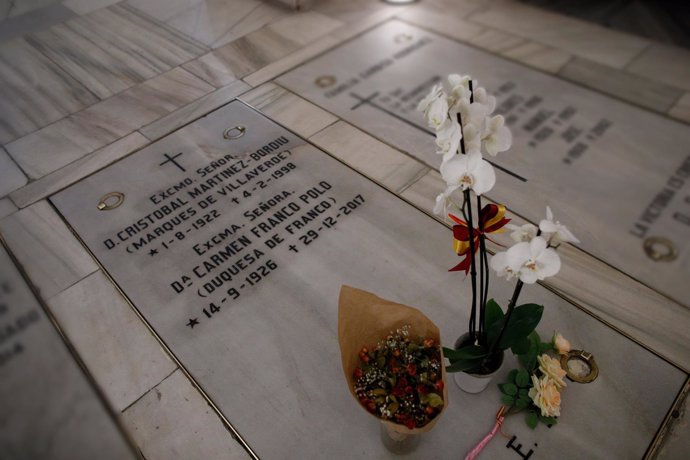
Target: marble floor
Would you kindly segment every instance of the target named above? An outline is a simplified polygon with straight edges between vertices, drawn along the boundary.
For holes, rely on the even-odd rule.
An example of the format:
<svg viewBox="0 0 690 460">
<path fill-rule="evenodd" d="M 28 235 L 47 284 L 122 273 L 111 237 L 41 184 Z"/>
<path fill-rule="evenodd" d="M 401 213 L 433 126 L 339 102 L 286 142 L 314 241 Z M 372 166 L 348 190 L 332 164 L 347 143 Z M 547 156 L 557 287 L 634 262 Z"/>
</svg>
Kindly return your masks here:
<svg viewBox="0 0 690 460">
<path fill-rule="evenodd" d="M 374 0 L 311 0 L 295 11 L 288 2 L 243 0 L 0 0 L 0 234 L 3 245 L 25 272 L 38 295 L 139 450 L 144 459 L 255 458 L 268 449 L 246 443 L 232 428 L 234 414 L 223 413 L 189 370 L 112 280 L 110 274 L 76 236 L 50 198 L 81 180 L 121 160 L 238 98 L 317 148 L 381 186 L 399 199 L 429 215 L 442 181 L 436 169 L 383 138 L 375 130 L 353 124 L 328 108 L 281 85 L 279 77 L 390 20 L 402 21 L 547 76 L 574 84 L 690 131 L 690 51 L 511 0 L 421 0 L 405 7 Z M 687 400 L 690 359 L 690 290 L 678 289 L 673 297 L 589 252 L 569 245 L 560 250 L 565 263 L 561 274 L 543 285 L 545 294 L 560 299 L 574 311 L 587 313 L 653 354 L 685 379 L 682 391 L 664 395 L 671 402 L 662 423 L 647 429 L 654 434 L 645 458 L 682 459 L 690 457 Z M 458 458 L 457 451 L 442 458 Z"/>
</svg>

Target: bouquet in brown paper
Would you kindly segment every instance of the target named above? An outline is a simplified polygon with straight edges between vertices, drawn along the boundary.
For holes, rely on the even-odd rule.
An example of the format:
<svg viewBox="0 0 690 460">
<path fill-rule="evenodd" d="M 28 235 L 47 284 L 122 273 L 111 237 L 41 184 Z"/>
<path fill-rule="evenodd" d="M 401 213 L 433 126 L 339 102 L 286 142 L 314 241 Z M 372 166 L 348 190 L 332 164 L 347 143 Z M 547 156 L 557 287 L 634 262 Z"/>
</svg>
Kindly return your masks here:
<svg viewBox="0 0 690 460">
<path fill-rule="evenodd" d="M 426 432 L 433 427 L 448 400 L 445 384 L 446 379 L 438 327 L 417 309 L 382 299 L 371 293 L 343 285 L 340 292 L 338 330 L 343 369 L 352 395 L 366 410 L 381 420 L 392 437 L 396 434 L 401 436 Z"/>
</svg>

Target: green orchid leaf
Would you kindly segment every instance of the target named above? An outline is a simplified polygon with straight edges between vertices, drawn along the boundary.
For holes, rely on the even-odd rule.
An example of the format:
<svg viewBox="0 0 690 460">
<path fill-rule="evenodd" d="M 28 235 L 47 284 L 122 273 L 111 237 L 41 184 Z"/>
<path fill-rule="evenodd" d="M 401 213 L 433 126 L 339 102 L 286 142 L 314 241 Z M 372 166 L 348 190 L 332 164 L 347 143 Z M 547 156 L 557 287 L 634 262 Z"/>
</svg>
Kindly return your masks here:
<svg viewBox="0 0 690 460">
<path fill-rule="evenodd" d="M 444 356 L 449 359 L 451 363 L 461 360 L 476 359 L 483 358 L 487 355 L 487 351 L 484 347 L 476 345 L 469 345 L 464 347 L 457 350 L 443 347 Z"/>
<path fill-rule="evenodd" d="M 527 425 L 530 429 L 535 429 L 538 423 L 539 419 L 537 413 L 533 412 L 528 412 L 525 417 L 525 421 Z"/>
<path fill-rule="evenodd" d="M 519 360 L 529 374 L 533 373 L 537 366 L 537 360 L 539 349 L 539 345 L 540 341 L 535 331 L 529 335 L 530 344 L 530 348 L 528 353 L 519 356 Z"/>
<path fill-rule="evenodd" d="M 507 377 L 507 383 L 516 383 L 515 380 L 518 370 L 516 369 L 514 369 L 510 371 Z"/>
<path fill-rule="evenodd" d="M 515 402 L 515 400 L 513 396 L 511 396 L 503 394 L 501 398 L 502 399 L 502 403 L 507 406 L 513 406 Z"/>
<path fill-rule="evenodd" d="M 500 325 L 502 325 L 504 318 L 504 314 L 501 308 L 494 299 L 490 299 L 486 304 L 485 317 L 485 329 L 487 332 L 487 339 L 489 344 L 493 343 L 496 339 L 497 335 L 500 331 Z"/>
<path fill-rule="evenodd" d="M 525 304 L 515 308 L 509 320 L 498 347 L 503 350 L 510 348 L 515 344 L 527 337 L 536 327 L 539 323 L 543 314 L 543 306 L 535 304 Z"/>
<path fill-rule="evenodd" d="M 521 355 L 527 353 L 529 350 L 530 342 L 527 336 L 523 338 L 518 340 L 511 346 L 511 351 L 516 355 Z"/>
<path fill-rule="evenodd" d="M 446 371 L 450 373 L 464 371 L 468 371 L 474 368 L 478 367 L 481 362 L 481 357 L 480 359 L 466 360 L 458 360 L 454 362 L 449 366 L 446 366 Z"/>
</svg>

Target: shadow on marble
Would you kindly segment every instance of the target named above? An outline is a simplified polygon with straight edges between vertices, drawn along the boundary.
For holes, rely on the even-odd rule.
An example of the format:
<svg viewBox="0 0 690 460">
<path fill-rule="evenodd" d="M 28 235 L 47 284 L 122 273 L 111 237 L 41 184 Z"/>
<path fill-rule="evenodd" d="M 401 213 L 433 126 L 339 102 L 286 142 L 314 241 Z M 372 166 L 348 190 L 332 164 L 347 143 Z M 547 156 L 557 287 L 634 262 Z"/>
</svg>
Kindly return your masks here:
<svg viewBox="0 0 690 460">
<path fill-rule="evenodd" d="M 3 21 L 3 15 L 10 5 L 3 6 L 0 1 L 0 43 L 6 41 L 43 29 L 75 17 L 75 13 L 61 4 L 57 0 L 53 0 L 54 4 L 37 9 L 23 14 L 17 15 Z M 26 2 L 22 0 L 14 0 L 14 5 L 20 5 Z"/>
<path fill-rule="evenodd" d="M 493 7 L 468 15 L 469 20 L 474 22 L 557 48 L 602 64 L 617 68 L 623 68 L 650 45 L 649 40 L 619 32 L 573 18 L 535 8 L 515 1 L 502 1 Z"/>
</svg>

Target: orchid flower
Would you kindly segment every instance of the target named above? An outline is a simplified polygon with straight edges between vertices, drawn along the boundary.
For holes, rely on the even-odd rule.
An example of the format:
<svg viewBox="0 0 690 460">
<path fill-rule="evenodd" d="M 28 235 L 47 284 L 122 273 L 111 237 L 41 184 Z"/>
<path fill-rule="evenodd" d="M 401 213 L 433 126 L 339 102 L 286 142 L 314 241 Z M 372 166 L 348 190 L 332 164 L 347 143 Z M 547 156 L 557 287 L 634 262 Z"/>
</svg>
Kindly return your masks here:
<svg viewBox="0 0 690 460">
<path fill-rule="evenodd" d="M 426 117 L 428 126 L 438 131 L 449 116 L 448 113 L 449 108 L 447 99 L 443 93 L 442 96 L 431 102 L 426 113 Z"/>
<path fill-rule="evenodd" d="M 458 74 L 450 74 L 448 77 L 448 82 L 451 89 L 450 94 L 453 101 L 457 101 L 463 99 L 469 98 L 470 94 L 469 89 L 469 85 L 470 77 L 466 75 L 462 76 Z"/>
<path fill-rule="evenodd" d="M 502 115 L 498 115 L 492 118 L 486 118 L 484 132 L 482 138 L 486 152 L 492 156 L 496 156 L 500 152 L 508 150 L 512 143 L 512 135 L 510 130 L 505 125 L 505 120 Z"/>
<path fill-rule="evenodd" d="M 457 155 L 452 157 L 441 165 L 441 173 L 448 186 L 445 193 L 449 195 L 455 190 L 459 188 L 463 190 L 472 189 L 478 196 L 492 189 L 496 180 L 495 172 L 491 164 L 484 160 L 479 152 L 475 150 L 465 155 Z"/>
<path fill-rule="evenodd" d="M 528 242 L 532 240 L 537 234 L 537 227 L 530 223 L 519 226 L 512 224 L 508 224 L 505 226 L 513 232 L 509 236 L 517 243 L 522 242 Z"/>
<path fill-rule="evenodd" d="M 477 151 L 479 152 L 481 147 L 481 141 L 480 134 L 477 128 L 472 124 L 468 124 L 463 127 L 464 146 L 466 152 Z"/>
<path fill-rule="evenodd" d="M 426 114 L 431 103 L 443 95 L 443 89 L 442 85 L 438 84 L 433 86 L 429 93 L 420 101 L 417 107 L 417 111 L 423 112 Z"/>
<path fill-rule="evenodd" d="M 465 98 L 456 101 L 452 107 L 455 111 L 460 112 L 463 129 L 469 125 L 474 125 L 477 129 L 481 129 L 484 125 L 485 118 L 489 115 L 489 111 L 490 107 L 487 105 L 477 101 L 470 103 L 469 99 Z"/>
<path fill-rule="evenodd" d="M 501 252 L 497 252 L 490 260 L 490 267 L 496 272 L 499 277 L 504 278 L 509 281 L 513 278 L 519 276 L 519 272 L 522 262 L 509 258 L 508 253 L 505 251 Z"/>
<path fill-rule="evenodd" d="M 547 218 L 540 222 L 539 227 L 543 233 L 549 236 L 549 244 L 555 246 L 563 242 L 568 243 L 580 243 L 580 241 L 568 230 L 566 226 L 562 224 L 558 221 L 554 221 L 554 216 L 549 206 L 547 206 Z"/>
<path fill-rule="evenodd" d="M 494 96 L 488 95 L 484 87 L 478 87 L 475 81 L 474 85 L 473 96 L 474 102 L 479 103 L 485 106 L 487 115 L 491 114 L 495 110 L 496 104 L 496 100 Z"/>
<path fill-rule="evenodd" d="M 561 263 L 560 258 L 554 249 L 547 247 L 548 243 L 543 237 L 539 236 L 533 238 L 530 242 L 524 242 L 518 243 L 513 246 L 506 252 L 507 262 L 512 268 L 520 262 L 519 277 L 522 282 L 528 284 L 532 284 L 547 277 L 555 275 L 560 269 Z"/>
<path fill-rule="evenodd" d="M 449 196 L 446 192 L 442 192 L 436 197 L 435 204 L 433 210 L 434 214 L 439 215 L 447 215 L 449 205 L 448 200 Z"/>
<path fill-rule="evenodd" d="M 443 161 L 445 161 L 456 154 L 462 138 L 462 131 L 455 117 L 451 117 L 446 119 L 437 131 L 436 139 L 436 143 L 438 147 L 437 153 L 443 155 Z"/>
</svg>

